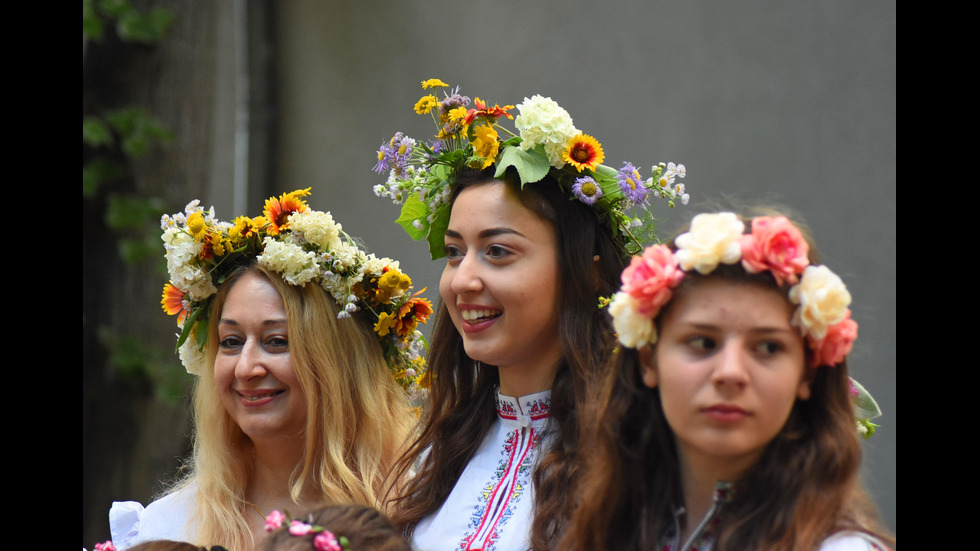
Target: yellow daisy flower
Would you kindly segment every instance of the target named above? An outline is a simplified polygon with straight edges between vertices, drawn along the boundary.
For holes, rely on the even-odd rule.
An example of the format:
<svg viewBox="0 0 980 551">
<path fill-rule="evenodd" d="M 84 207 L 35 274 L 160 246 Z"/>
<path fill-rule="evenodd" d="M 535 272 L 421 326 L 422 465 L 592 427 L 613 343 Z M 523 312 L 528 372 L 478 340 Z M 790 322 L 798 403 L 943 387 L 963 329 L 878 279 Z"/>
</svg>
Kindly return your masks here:
<svg viewBox="0 0 980 551">
<path fill-rule="evenodd" d="M 429 80 L 422 81 L 422 85 L 423 89 L 438 87 L 448 87 L 448 84 L 443 82 L 439 79 L 427 79 Z"/>
<path fill-rule="evenodd" d="M 425 114 L 431 112 L 431 110 L 439 106 L 439 101 L 435 96 L 430 94 L 421 98 L 416 104 L 414 108 L 417 114 Z"/>
</svg>

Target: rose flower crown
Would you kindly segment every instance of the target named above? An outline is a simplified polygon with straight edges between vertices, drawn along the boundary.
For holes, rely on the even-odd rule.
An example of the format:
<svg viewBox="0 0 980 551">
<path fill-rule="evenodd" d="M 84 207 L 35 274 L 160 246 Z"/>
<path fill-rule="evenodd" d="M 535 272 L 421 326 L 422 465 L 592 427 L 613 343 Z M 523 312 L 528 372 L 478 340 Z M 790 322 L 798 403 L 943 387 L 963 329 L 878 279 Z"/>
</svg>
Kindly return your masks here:
<svg viewBox="0 0 980 551">
<path fill-rule="evenodd" d="M 808 257 L 809 246 L 799 229 L 784 217 L 757 217 L 751 220 L 751 233 L 745 234 L 745 223 L 732 212 L 698 214 L 692 220 L 689 231 L 674 239 L 676 253 L 664 244 L 647 247 L 640 256 L 634 256 L 621 276 L 622 286 L 608 305 L 620 344 L 631 349 L 657 343 L 658 337 L 654 321 L 689 271 L 694 270 L 706 276 L 719 265 L 740 263 L 746 271 L 753 274 L 769 271 L 779 287 L 789 284 L 788 299 L 797 306 L 791 320 L 792 325 L 798 328 L 811 352 L 809 367 L 834 366 L 842 362 L 850 351 L 857 336 L 857 323 L 851 319 L 851 296 L 842 280 L 828 268 L 811 264 Z M 859 431 L 866 437 L 872 436 L 876 426 L 869 420 L 882 414 L 873 399 L 861 385 L 852 379 L 852 394 Z"/>
<path fill-rule="evenodd" d="M 477 97 L 473 100 L 474 108 L 469 108 L 470 98 L 460 95 L 458 86 L 439 98 L 431 92 L 415 104 L 415 113 L 431 115 L 438 129 L 436 140 L 424 144 L 399 132 L 380 147 L 375 172 L 389 174 L 387 182 L 373 187 L 377 196 L 390 198 L 403 207 L 397 221 L 414 240 L 428 240 L 431 259 L 444 256 L 444 236 L 449 218 L 449 199 L 458 174 L 467 168 L 480 170 L 495 166 L 495 178 L 501 178 L 509 167 L 517 171 L 522 186 L 538 182 L 551 173 L 569 196 L 596 208 L 602 220 L 615 230 L 629 255 L 640 253 L 643 243 L 655 239 L 653 218 L 647 207 L 649 196 L 665 199 L 672 208 L 677 200 L 686 205 L 689 197 L 683 184 L 675 181 L 687 175 L 683 164 L 661 163 L 653 167 L 651 177 L 644 180 L 636 167 L 627 161 L 619 171 L 601 164 L 604 159 L 603 147 L 596 139 L 576 129 L 569 114 L 550 98 L 534 95 L 515 107 L 520 111 L 516 118 L 509 112 L 514 106 L 492 106 Z M 449 88 L 439 78 L 422 81 L 423 89 Z M 497 124 L 501 117 L 513 119 L 518 135 Z M 502 138 L 498 130 L 508 135 Z"/>
<path fill-rule="evenodd" d="M 428 386 L 423 350 L 427 344 L 416 324 L 426 322 L 432 311 L 431 302 L 419 296 L 424 290 L 410 295 L 411 279 L 400 270 L 398 262 L 364 253 L 333 219 L 330 213 L 312 210 L 302 198 L 310 194 L 309 188 L 266 199 L 262 216 L 238 216 L 233 223 L 216 220 L 213 207 L 206 212 L 195 199 L 180 213 L 162 216 L 161 224 L 170 280 L 164 287 L 161 305 L 168 314 L 177 315 L 177 323 L 181 330 L 177 343 L 177 352 L 188 373 L 199 374 L 205 362 L 204 352 L 210 306 L 218 287 L 233 269 L 245 262 L 253 260 L 279 274 L 289 284 L 299 286 L 312 282 L 321 285 L 340 306 L 339 319 L 350 318 L 355 312 L 363 312 L 371 322 L 393 376 L 410 395 L 421 395 Z"/>
</svg>

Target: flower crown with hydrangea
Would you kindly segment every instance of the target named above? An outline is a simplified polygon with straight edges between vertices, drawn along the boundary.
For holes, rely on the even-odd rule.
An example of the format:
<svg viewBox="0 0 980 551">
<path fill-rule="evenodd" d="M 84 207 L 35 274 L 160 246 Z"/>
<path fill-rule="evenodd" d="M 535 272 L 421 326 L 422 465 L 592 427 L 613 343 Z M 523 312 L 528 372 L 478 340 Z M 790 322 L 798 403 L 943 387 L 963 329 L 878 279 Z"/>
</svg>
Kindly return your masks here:
<svg viewBox="0 0 980 551">
<path fill-rule="evenodd" d="M 309 188 L 266 199 L 262 215 L 253 218 L 238 216 L 233 223 L 215 219 L 213 207 L 206 212 L 195 199 L 180 213 L 162 216 L 161 224 L 170 280 L 164 287 L 161 305 L 168 314 L 176 315 L 181 330 L 176 349 L 188 373 L 199 374 L 205 362 L 203 351 L 206 343 L 209 308 L 218 287 L 235 267 L 252 260 L 280 274 L 287 283 L 300 287 L 312 281 L 323 287 L 340 306 L 339 319 L 349 318 L 355 312 L 364 311 L 373 324 L 394 378 L 411 394 L 428 387 L 423 350 L 426 341 L 416 327 L 432 314 L 431 302 L 419 296 L 424 290 L 410 295 L 411 279 L 400 270 L 398 262 L 364 253 L 333 219 L 330 213 L 310 209 L 303 198 L 311 193 Z"/>
<path fill-rule="evenodd" d="M 799 229 L 784 217 L 758 217 L 751 220 L 751 232 L 745 235 L 745 223 L 732 212 L 699 214 L 692 219 L 690 230 L 674 239 L 675 252 L 665 245 L 650 245 L 641 255 L 633 257 L 621 276 L 622 286 L 608 305 L 620 345 L 635 349 L 658 342 L 654 320 L 673 296 L 673 291 L 691 269 L 706 276 L 719 265 L 740 263 L 748 273 L 770 272 L 778 286 L 789 285 L 788 300 L 797 306 L 790 323 L 799 330 L 811 352 L 809 367 L 834 366 L 842 362 L 850 351 L 857 336 L 857 324 L 851 317 L 850 305 L 851 297 L 842 280 L 827 267 L 812 265 L 808 259 L 809 246 Z M 870 394 L 852 378 L 852 400 L 855 405 L 859 431 L 868 438 L 877 426 L 869 422 L 881 413 Z"/>
<path fill-rule="evenodd" d="M 286 526 L 289 534 L 295 537 L 302 537 L 314 533 L 313 546 L 316 551 L 351 551 L 349 540 L 343 536 L 338 536 L 325 528 L 312 523 L 290 518 L 288 514 L 274 509 L 265 519 L 265 528 L 266 532 L 272 532 Z"/>
<path fill-rule="evenodd" d="M 415 113 L 431 115 L 438 129 L 436 139 L 426 145 L 399 132 L 380 147 L 375 172 L 389 174 L 387 183 L 374 186 L 375 194 L 403 205 L 397 221 L 414 240 L 428 240 L 431 258 L 444 256 L 444 236 L 449 217 L 449 199 L 458 174 L 466 168 L 481 170 L 495 165 L 495 177 L 501 178 L 510 166 L 516 170 L 522 185 L 538 182 L 550 173 L 571 197 L 596 208 L 602 220 L 610 225 L 621 238 L 627 253 L 633 255 L 642 250 L 642 241 L 652 238 L 653 220 L 647 208 L 649 197 L 664 198 L 672 208 L 677 200 L 686 205 L 689 199 L 684 184 L 675 181 L 687 175 L 683 164 L 661 163 L 653 167 L 651 177 L 644 180 L 635 166 L 627 162 L 618 170 L 600 164 L 604 159 L 603 147 L 596 139 L 576 129 L 569 114 L 550 98 L 534 95 L 515 107 L 520 111 L 516 118 L 509 112 L 514 106 L 491 106 L 476 96 L 470 109 L 470 98 L 460 95 L 458 87 L 444 93 L 441 100 L 434 94 L 425 95 L 415 105 Z M 423 89 L 450 87 L 439 79 L 422 81 Z M 496 123 L 501 117 L 513 119 L 518 135 Z M 509 135 L 502 139 L 498 130 Z"/>
</svg>

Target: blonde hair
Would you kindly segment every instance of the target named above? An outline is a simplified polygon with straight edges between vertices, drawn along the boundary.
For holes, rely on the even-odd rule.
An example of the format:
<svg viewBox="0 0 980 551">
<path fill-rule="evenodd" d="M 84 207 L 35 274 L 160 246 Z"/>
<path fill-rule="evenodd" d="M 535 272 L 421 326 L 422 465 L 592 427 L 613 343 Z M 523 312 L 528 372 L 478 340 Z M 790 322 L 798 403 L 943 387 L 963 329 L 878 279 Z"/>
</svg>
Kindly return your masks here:
<svg viewBox="0 0 980 551">
<path fill-rule="evenodd" d="M 259 273 L 276 288 L 285 305 L 292 364 L 308 407 L 304 456 L 290 475 L 290 492 L 295 502 L 303 491 L 314 491 L 325 503 L 355 503 L 377 507 L 382 486 L 397 453 L 416 421 L 403 391 L 391 376 L 376 335 L 366 321 L 356 316 L 338 321 L 338 306 L 328 293 L 313 282 L 301 287 L 289 285 L 276 273 L 254 263 L 230 274 L 219 290 L 211 309 L 208 327 L 207 369 L 199 376 L 194 389 L 195 438 L 190 473 L 180 487 L 197 482 L 197 533 L 194 541 L 240 549 L 255 545 L 245 516 L 256 513 L 247 499 L 251 470 L 252 444 L 223 407 L 214 381 L 214 365 L 217 352 L 217 321 L 230 288 L 246 273 Z"/>
</svg>

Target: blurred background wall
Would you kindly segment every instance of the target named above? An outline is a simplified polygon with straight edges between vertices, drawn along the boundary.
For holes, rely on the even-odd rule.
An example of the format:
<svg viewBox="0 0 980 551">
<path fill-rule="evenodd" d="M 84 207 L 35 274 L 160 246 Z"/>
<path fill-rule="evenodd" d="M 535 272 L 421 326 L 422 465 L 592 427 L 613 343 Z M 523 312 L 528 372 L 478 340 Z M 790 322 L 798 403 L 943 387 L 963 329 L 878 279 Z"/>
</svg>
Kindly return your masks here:
<svg viewBox="0 0 980 551">
<path fill-rule="evenodd" d="M 394 221 L 400 209 L 371 191 L 385 179 L 372 172 L 379 145 L 399 130 L 420 140 L 432 137 L 432 120 L 413 112 L 424 79 L 437 78 L 491 103 L 516 104 L 536 93 L 553 98 L 572 115 L 576 127 L 601 141 L 609 167 L 631 161 L 646 173 L 659 160 L 686 164 L 690 205 L 656 209 L 665 239 L 698 211 L 768 205 L 786 207 L 810 226 L 824 260 L 848 284 L 861 334 L 850 361 L 852 374 L 875 396 L 884 412 L 879 432 L 865 443 L 864 478 L 889 528 L 896 530 L 896 388 L 896 7 L 894 2 L 787 2 L 771 0 L 740 2 L 617 0 L 601 3 L 566 0 L 471 2 L 456 0 L 385 2 L 218 0 L 206 3 L 185 1 L 132 2 L 143 13 L 162 7 L 173 15 L 165 36 L 155 45 L 125 43 L 111 36 L 83 42 L 83 117 L 131 103 L 143 105 L 170 131 L 170 138 L 140 157 L 124 160 L 125 175 L 83 199 L 86 214 L 83 433 L 83 544 L 108 539 L 107 512 L 112 500 L 150 500 L 173 477 L 188 446 L 186 395 L 189 379 L 172 353 L 174 324 L 159 308 L 160 289 L 166 280 L 157 228 L 144 229 L 152 260 L 134 265 L 119 261 L 115 252 L 132 230 L 104 226 L 115 197 L 148 197 L 153 216 L 180 211 L 190 199 L 199 198 L 222 219 L 259 214 L 265 196 L 312 186 L 311 207 L 327 211 L 375 254 L 395 258 L 435 300 L 442 263 L 429 261 L 424 244 L 412 242 Z M 118 358 L 128 337 L 164 353 L 146 352 L 135 368 Z M 83 147 L 83 164 L 94 149 Z"/>
</svg>

